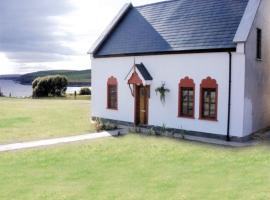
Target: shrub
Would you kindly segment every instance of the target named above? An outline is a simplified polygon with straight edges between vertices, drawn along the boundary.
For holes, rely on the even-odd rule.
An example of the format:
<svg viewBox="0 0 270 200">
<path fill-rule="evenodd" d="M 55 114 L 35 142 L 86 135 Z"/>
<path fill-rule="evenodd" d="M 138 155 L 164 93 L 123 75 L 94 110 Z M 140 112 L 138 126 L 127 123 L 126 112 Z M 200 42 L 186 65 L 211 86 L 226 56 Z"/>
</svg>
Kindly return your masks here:
<svg viewBox="0 0 270 200">
<path fill-rule="evenodd" d="M 2 91 L 1 92 L 1 87 L 0 90 L 0 97 L 4 97 L 4 95 Z"/>
<path fill-rule="evenodd" d="M 95 128 L 97 132 L 104 131 L 114 130 L 117 129 L 117 125 L 109 122 L 105 123 L 99 118 L 97 118 L 95 124 Z"/>
<path fill-rule="evenodd" d="M 82 95 L 91 95 L 91 91 L 90 88 L 86 87 L 82 88 L 81 87 L 79 94 Z"/>
<path fill-rule="evenodd" d="M 53 97 L 57 96 L 57 97 L 65 95 L 65 94 L 67 87 L 68 81 L 66 77 L 65 76 L 55 75 L 57 76 L 52 76 L 40 77 L 36 78 L 32 83 L 33 93 L 33 97 L 44 97 L 53 96 Z"/>
</svg>

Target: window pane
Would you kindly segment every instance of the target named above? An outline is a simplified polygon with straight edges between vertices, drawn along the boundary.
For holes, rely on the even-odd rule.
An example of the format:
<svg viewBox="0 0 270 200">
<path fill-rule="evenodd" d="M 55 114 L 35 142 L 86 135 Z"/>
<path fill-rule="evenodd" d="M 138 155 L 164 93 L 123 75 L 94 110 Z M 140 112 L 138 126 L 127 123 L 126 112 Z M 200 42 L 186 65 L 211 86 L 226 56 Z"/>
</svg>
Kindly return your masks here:
<svg viewBox="0 0 270 200">
<path fill-rule="evenodd" d="M 204 117 L 208 117 L 209 115 L 209 110 L 208 109 L 204 109 L 203 114 Z"/>
<path fill-rule="evenodd" d="M 116 109 L 117 107 L 117 86 L 113 85 L 109 85 L 108 88 L 108 108 Z"/>
<path fill-rule="evenodd" d="M 203 107 L 204 107 L 204 110 L 209 110 L 209 104 L 207 103 L 205 103 Z"/>
<path fill-rule="evenodd" d="M 211 93 L 211 102 L 214 103 L 215 103 L 216 97 L 216 93 L 217 92 L 213 91 Z"/>
<path fill-rule="evenodd" d="M 187 103 L 183 103 L 182 108 L 182 114 L 186 115 L 188 112 L 188 108 Z"/>
<path fill-rule="evenodd" d="M 192 89 L 189 93 L 189 99 L 192 103 L 194 100 L 194 93 Z"/>
<path fill-rule="evenodd" d="M 188 113 L 189 115 L 193 115 L 193 103 L 189 103 L 188 109 Z"/>
<path fill-rule="evenodd" d="M 183 89 L 182 92 L 182 101 L 183 101 L 187 102 L 188 100 L 188 91 L 185 89 Z"/>
<path fill-rule="evenodd" d="M 204 93 L 204 103 L 208 103 L 209 101 L 209 95 L 210 97 L 209 91 L 205 90 Z"/>
<path fill-rule="evenodd" d="M 144 97 L 145 96 L 145 92 L 144 88 L 140 88 L 140 96 Z"/>
<path fill-rule="evenodd" d="M 186 89 L 182 89 L 183 95 L 183 96 L 187 96 L 188 94 L 188 90 Z"/>
<path fill-rule="evenodd" d="M 216 111 L 215 104 L 211 104 L 210 109 L 210 115 L 211 117 L 215 117 Z"/>
</svg>

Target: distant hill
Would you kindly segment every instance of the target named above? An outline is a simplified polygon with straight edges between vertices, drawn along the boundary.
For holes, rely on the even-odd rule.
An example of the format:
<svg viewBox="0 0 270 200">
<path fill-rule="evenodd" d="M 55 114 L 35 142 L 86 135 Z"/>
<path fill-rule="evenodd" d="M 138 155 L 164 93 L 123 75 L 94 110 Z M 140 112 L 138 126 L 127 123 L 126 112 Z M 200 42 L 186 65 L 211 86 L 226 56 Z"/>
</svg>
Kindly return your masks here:
<svg viewBox="0 0 270 200">
<path fill-rule="evenodd" d="M 71 70 L 58 70 L 42 71 L 31 73 L 25 74 L 18 77 L 17 77 L 16 81 L 20 82 L 22 84 L 31 84 L 35 78 L 36 79 L 38 77 L 42 77 L 50 75 L 63 75 L 67 76 L 69 83 L 69 85 L 76 86 L 84 86 L 91 85 L 91 71 L 90 69 L 88 70 L 83 70 L 79 71 Z"/>
<path fill-rule="evenodd" d="M 11 74 L 9 75 L 0 75 L 0 79 L 5 80 L 16 80 L 22 75 L 16 74 Z"/>
</svg>

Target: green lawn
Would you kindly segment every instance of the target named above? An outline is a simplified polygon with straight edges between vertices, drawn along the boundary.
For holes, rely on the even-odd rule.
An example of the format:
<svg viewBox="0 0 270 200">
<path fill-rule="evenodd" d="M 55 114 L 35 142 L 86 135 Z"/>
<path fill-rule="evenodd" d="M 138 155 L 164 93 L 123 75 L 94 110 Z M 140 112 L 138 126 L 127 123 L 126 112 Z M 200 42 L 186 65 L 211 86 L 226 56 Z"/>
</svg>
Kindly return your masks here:
<svg viewBox="0 0 270 200">
<path fill-rule="evenodd" d="M 72 97 L 56 99 L 45 99 L 41 100 L 25 99 L 0 98 L 0 144 L 22 141 L 26 141 L 36 139 L 56 137 L 70 135 L 74 135 L 93 131 L 93 127 L 90 122 L 90 100 L 89 96 L 84 97 L 78 96 L 76 102 Z M 79 100 L 84 99 L 86 100 Z"/>
<path fill-rule="evenodd" d="M 27 200 L 31 199 L 40 200 L 80 200 L 84 199 L 107 200 L 166 200 L 179 200 L 183 199 L 194 200 L 209 199 L 213 200 L 220 199 L 266 200 L 270 199 L 270 172 L 270 148 L 265 145 L 240 149 L 233 149 L 217 147 L 182 141 L 178 141 L 164 138 L 146 137 L 130 135 L 125 137 L 104 139 L 88 142 L 64 145 L 47 148 L 4 153 L 0 153 L 0 200 Z"/>
<path fill-rule="evenodd" d="M 229 199 L 258 200 L 270 199 L 270 151 L 269 144 L 263 144 L 248 148 L 234 149 L 199 144 L 186 141 L 179 141 L 171 139 L 130 135 L 125 137 L 101 139 L 95 141 L 60 145 L 46 148 L 0 153 L 0 200 L 7 200 L 79 200 L 83 199 L 112 200 L 165 200 Z M 70 96 L 65 98 L 35 100 L 29 99 L 16 99 L 0 98 L 0 144 L 5 143 L 78 134 L 93 131 L 93 127 L 90 122 L 90 102 L 89 97 L 78 97 L 76 101 Z"/>
</svg>

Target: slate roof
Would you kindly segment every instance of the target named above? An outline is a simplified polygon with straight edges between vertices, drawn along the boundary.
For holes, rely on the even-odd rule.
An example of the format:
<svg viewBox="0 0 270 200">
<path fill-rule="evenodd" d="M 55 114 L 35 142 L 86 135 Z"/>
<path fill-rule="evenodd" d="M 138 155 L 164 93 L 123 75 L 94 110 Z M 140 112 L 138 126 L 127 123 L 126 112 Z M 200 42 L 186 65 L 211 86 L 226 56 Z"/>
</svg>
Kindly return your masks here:
<svg viewBox="0 0 270 200">
<path fill-rule="evenodd" d="M 137 7 L 131 7 L 104 41 L 94 54 L 94 56 L 106 56 L 128 54 L 155 53 L 193 50 L 234 48 L 237 46 L 232 42 L 248 2 L 248 0 L 170 0 Z"/>
<path fill-rule="evenodd" d="M 143 63 L 139 63 L 141 64 L 135 64 L 136 68 L 138 69 L 140 73 L 143 77 L 145 81 L 150 81 L 154 79 L 152 77 L 146 68 Z"/>
</svg>

